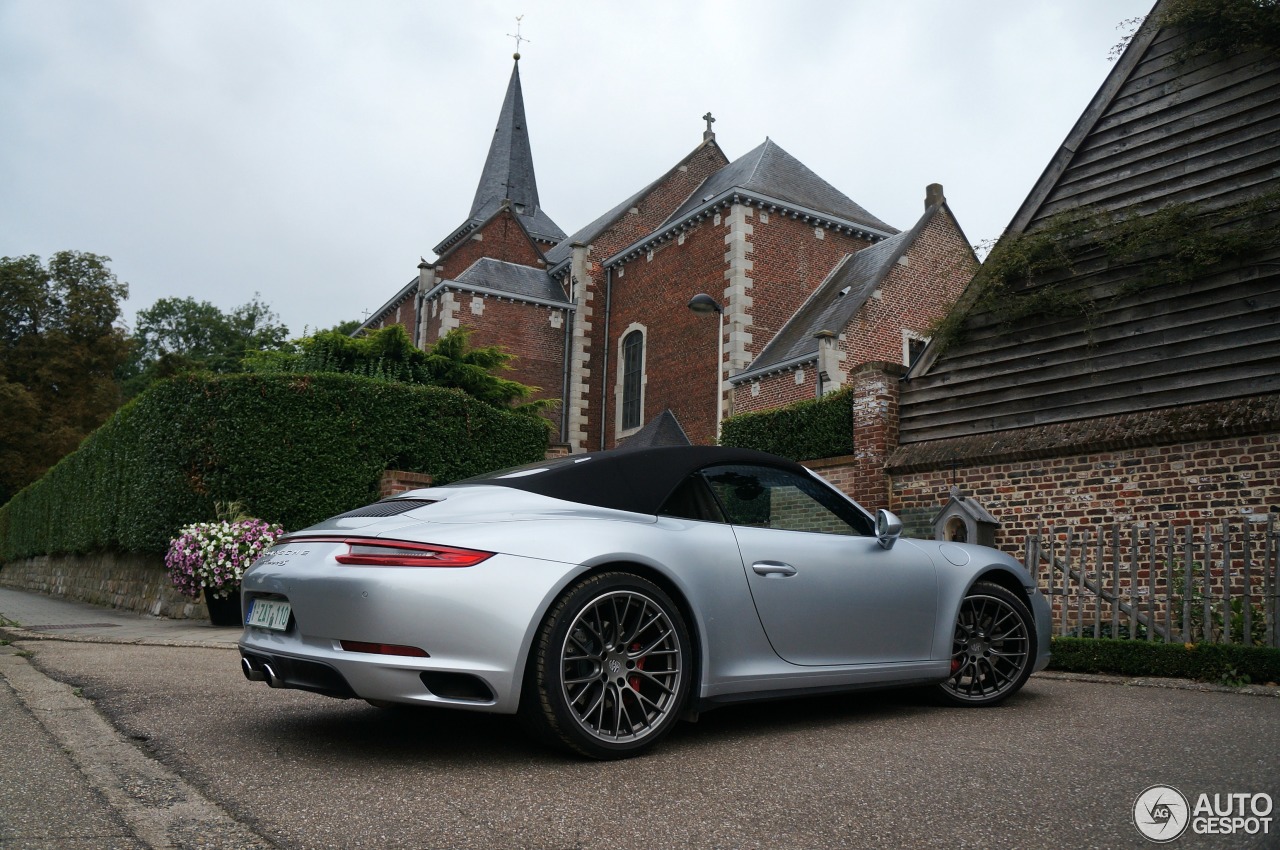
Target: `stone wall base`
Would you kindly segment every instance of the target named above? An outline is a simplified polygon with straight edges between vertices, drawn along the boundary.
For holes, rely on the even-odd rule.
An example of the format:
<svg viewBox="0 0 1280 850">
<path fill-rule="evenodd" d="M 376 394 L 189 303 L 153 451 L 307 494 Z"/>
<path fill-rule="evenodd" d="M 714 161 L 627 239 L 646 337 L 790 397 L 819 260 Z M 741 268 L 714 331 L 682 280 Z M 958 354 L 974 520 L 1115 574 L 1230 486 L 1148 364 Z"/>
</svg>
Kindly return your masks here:
<svg viewBox="0 0 1280 850">
<path fill-rule="evenodd" d="M 161 555 L 104 553 L 78 556 L 41 556 L 5 564 L 0 569 L 0 586 L 43 593 L 47 595 L 174 619 L 209 619 L 203 599 L 193 600 L 179 593 L 169 580 Z"/>
</svg>

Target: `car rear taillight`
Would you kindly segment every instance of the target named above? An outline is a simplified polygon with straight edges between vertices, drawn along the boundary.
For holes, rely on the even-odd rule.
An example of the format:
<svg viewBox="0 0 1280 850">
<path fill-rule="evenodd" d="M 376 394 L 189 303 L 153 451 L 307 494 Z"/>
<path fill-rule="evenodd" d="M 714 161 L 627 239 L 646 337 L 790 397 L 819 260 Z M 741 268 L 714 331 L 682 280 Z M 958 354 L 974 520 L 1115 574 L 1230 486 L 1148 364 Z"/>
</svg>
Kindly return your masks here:
<svg viewBox="0 0 1280 850">
<path fill-rule="evenodd" d="M 417 647 L 410 646 L 358 641 L 341 640 L 340 644 L 343 650 L 350 652 L 355 652 L 386 655 L 417 657 L 430 657 L 427 652 Z"/>
<path fill-rule="evenodd" d="M 338 541 L 347 544 L 348 551 L 334 556 L 340 564 L 351 565 L 404 567 L 471 567 L 491 557 L 495 553 L 439 545 L 372 539 L 348 539 Z"/>
</svg>

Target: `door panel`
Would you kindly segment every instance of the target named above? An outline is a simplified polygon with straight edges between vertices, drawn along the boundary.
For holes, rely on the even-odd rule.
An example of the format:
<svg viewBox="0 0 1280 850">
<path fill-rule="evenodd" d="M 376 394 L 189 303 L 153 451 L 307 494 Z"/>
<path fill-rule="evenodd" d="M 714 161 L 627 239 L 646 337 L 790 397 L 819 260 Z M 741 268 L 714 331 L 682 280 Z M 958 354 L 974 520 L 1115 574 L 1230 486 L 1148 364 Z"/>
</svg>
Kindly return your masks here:
<svg viewBox="0 0 1280 850">
<path fill-rule="evenodd" d="M 937 607 L 937 577 L 927 554 L 905 542 L 885 551 L 872 534 L 871 518 L 821 480 L 770 467 L 726 464 L 707 468 L 701 474 L 734 531 L 757 612 L 773 648 L 784 660 L 801 665 L 838 665 L 928 660 L 931 653 Z"/>
<path fill-rule="evenodd" d="M 734 526 L 758 614 L 774 650 L 785 660 L 800 665 L 832 665 L 927 660 L 931 654 L 937 608 L 937 584 L 934 569 L 924 553 L 902 541 L 890 551 L 883 550 L 874 538 L 842 536 Z M 769 569 L 769 564 L 783 564 L 789 569 Z"/>
</svg>

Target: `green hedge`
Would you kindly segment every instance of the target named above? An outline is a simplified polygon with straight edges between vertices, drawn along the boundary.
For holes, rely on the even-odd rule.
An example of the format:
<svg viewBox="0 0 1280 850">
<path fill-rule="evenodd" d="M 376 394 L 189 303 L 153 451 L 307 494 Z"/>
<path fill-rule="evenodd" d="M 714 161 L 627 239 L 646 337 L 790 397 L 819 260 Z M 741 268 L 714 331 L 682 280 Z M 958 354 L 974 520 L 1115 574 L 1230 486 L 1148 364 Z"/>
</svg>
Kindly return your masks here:
<svg viewBox="0 0 1280 850">
<path fill-rule="evenodd" d="M 130 403 L 41 478 L 0 508 L 0 562 L 42 554 L 72 554 L 103 550 L 161 552 L 180 525 L 215 517 L 215 503 L 237 501 L 251 514 L 294 530 L 376 499 L 380 474 L 386 467 L 430 473 L 438 484 L 542 458 L 548 433 L 541 418 L 504 412 L 455 390 L 417 386 L 340 374 L 320 375 L 271 375 L 187 376 L 159 383 Z"/>
<path fill-rule="evenodd" d="M 1132 640 L 1057 637 L 1052 640 L 1052 657 L 1049 669 L 1073 672 L 1180 678 L 1235 684 L 1253 683 L 1260 684 L 1280 682 L 1280 649 L 1232 644 L 1170 644 Z"/>
<path fill-rule="evenodd" d="M 720 439 L 721 445 L 765 451 L 798 461 L 850 454 L 854 451 L 851 389 L 846 388 L 829 394 L 820 399 L 806 400 L 765 412 L 740 414 L 724 420 Z"/>
</svg>

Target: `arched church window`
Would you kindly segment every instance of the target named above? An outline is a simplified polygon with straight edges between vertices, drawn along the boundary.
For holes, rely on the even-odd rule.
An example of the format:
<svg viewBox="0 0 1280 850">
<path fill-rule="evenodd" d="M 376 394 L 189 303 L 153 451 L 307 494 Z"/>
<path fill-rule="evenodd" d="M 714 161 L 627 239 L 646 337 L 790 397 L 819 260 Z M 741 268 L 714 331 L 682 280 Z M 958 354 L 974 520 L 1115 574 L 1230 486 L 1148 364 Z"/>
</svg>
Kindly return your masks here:
<svg viewBox="0 0 1280 850">
<path fill-rule="evenodd" d="M 640 330 L 633 330 L 624 337 L 622 344 L 623 378 L 622 407 L 622 426 L 624 430 L 639 427 L 642 419 L 641 388 L 642 380 L 644 336 Z"/>
</svg>

